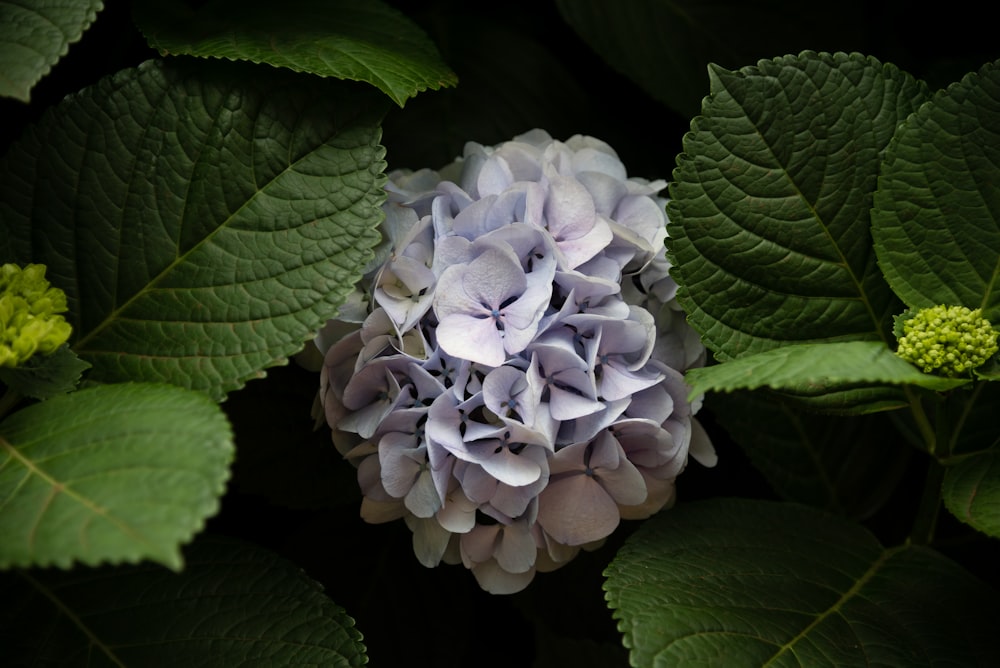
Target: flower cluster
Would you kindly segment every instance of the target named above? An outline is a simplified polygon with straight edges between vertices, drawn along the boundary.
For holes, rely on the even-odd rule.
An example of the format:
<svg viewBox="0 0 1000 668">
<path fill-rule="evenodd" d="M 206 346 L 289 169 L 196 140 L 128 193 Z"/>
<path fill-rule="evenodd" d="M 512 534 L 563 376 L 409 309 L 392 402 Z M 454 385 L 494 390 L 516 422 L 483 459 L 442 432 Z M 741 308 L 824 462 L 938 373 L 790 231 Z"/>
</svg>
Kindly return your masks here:
<svg viewBox="0 0 1000 668">
<path fill-rule="evenodd" d="M 624 518 L 645 518 L 673 501 L 674 480 L 691 456 L 712 466 L 715 452 L 696 420 L 681 372 L 704 362 L 706 351 L 678 308 L 664 248 L 666 232 L 665 200 L 657 196 L 666 184 L 629 178 L 614 150 L 597 139 L 577 135 L 563 144 L 537 129 L 493 148 L 469 143 L 462 158 L 442 170 L 391 173 L 385 227 L 388 240 L 363 288 L 316 339 L 326 358 L 321 374 L 321 403 L 338 448 L 358 466 L 363 518 L 375 523 L 404 517 L 413 534 L 415 554 L 425 566 L 462 562 L 488 592 L 507 593 L 523 589 L 538 571 L 552 570 L 606 538 Z"/>
<path fill-rule="evenodd" d="M 5 264 L 0 269 L 0 367 L 16 367 L 23 364 L 36 353 L 47 355 L 52 353 L 68 340 L 72 328 L 60 314 L 67 310 L 66 294 L 61 290 L 51 286 L 45 278 L 46 266 L 32 263 L 23 268 L 13 264 Z"/>
<path fill-rule="evenodd" d="M 982 365 L 998 351 L 997 332 L 981 314 L 981 309 L 970 309 L 963 306 L 951 306 L 940 305 L 919 310 L 902 321 L 902 335 L 898 340 L 897 355 L 918 367 L 926 373 L 934 373 L 950 377 L 960 376 Z"/>
</svg>

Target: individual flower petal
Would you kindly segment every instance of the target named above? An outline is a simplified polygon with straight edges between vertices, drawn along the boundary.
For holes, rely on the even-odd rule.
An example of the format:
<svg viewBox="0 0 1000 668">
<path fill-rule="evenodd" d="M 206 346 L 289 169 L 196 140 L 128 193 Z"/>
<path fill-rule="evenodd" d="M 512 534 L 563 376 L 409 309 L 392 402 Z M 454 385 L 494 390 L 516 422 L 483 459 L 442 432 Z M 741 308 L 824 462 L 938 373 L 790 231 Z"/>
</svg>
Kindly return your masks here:
<svg viewBox="0 0 1000 668">
<path fill-rule="evenodd" d="M 535 572 L 533 568 L 521 573 L 510 573 L 502 568 L 494 558 L 490 560 L 471 566 L 471 570 L 481 588 L 488 593 L 502 595 L 516 593 L 525 589 L 534 578 Z"/>
<path fill-rule="evenodd" d="M 402 518 L 407 515 L 407 511 L 402 501 L 397 499 L 383 500 L 374 499 L 366 496 L 362 500 L 360 515 L 363 520 L 372 524 L 379 524 L 394 521 Z"/>
<path fill-rule="evenodd" d="M 442 506 L 442 500 L 436 489 L 434 480 L 428 467 L 425 463 L 419 470 L 416 478 L 404 498 L 404 504 L 409 511 L 418 518 L 429 518 L 435 515 Z"/>
<path fill-rule="evenodd" d="M 405 256 L 396 256 L 384 265 L 376 280 L 376 285 L 373 295 L 375 300 L 384 310 L 396 326 L 396 332 L 401 334 L 412 328 L 431 306 L 435 281 L 435 277 L 430 267 L 415 259 Z"/>
<path fill-rule="evenodd" d="M 588 466 L 593 475 L 616 503 L 622 505 L 635 505 L 645 500 L 647 492 L 644 480 L 640 472 L 628 458 L 618 441 L 611 433 L 606 431 L 601 433 L 592 443 Z"/>
<path fill-rule="evenodd" d="M 452 534 L 438 523 L 435 518 L 423 518 L 410 515 L 406 515 L 405 520 L 407 525 L 413 533 L 412 541 L 414 553 L 421 564 L 429 568 L 436 567 L 442 560 Z"/>
<path fill-rule="evenodd" d="M 697 419 L 691 418 L 691 440 L 689 446 L 689 455 L 697 461 L 701 465 L 709 468 L 714 467 L 718 461 L 718 456 L 708 434 Z"/>
<path fill-rule="evenodd" d="M 532 527 L 532 531 L 539 548 L 535 563 L 535 569 L 539 572 L 551 572 L 563 566 L 574 558 L 581 551 L 581 546 L 569 546 L 557 541 L 544 531 L 537 522 Z"/>
<path fill-rule="evenodd" d="M 482 392 L 485 405 L 509 430 L 514 441 L 542 445 L 552 451 L 558 423 L 551 415 L 541 397 L 542 387 L 530 379 L 526 371 L 512 365 L 507 365 L 491 370 L 484 379 Z"/>
<path fill-rule="evenodd" d="M 578 181 L 561 177 L 552 169 L 546 173 L 549 184 L 544 210 L 545 226 L 552 236 L 563 258 L 561 269 L 571 270 L 595 256 L 605 248 L 612 238 L 612 232 L 607 222 L 597 214 L 590 194 Z"/>
<path fill-rule="evenodd" d="M 498 566 L 508 573 L 525 573 L 533 568 L 537 551 L 537 547 L 527 522 L 521 520 L 505 524 L 498 523 L 486 525 L 480 523 L 471 531 L 461 536 L 460 542 L 463 558 L 467 565 L 483 563 L 495 559 Z"/>
<path fill-rule="evenodd" d="M 674 502 L 676 494 L 675 482 L 674 478 L 659 479 L 642 472 L 645 481 L 647 492 L 647 498 L 640 504 L 629 506 L 619 504 L 619 511 L 622 519 L 629 520 L 638 520 L 645 519 L 665 508 L 670 506 Z"/>
<path fill-rule="evenodd" d="M 620 515 L 616 503 L 593 477 L 585 475 L 574 475 L 552 480 L 539 496 L 538 524 L 556 540 L 567 545 L 578 545 L 606 537 L 616 529 L 620 521 Z"/>
<path fill-rule="evenodd" d="M 444 504 L 437 514 L 437 520 L 442 527 L 453 533 L 466 533 L 474 527 L 476 522 L 476 512 L 478 504 L 468 499 L 457 482 L 446 495 Z"/>
<path fill-rule="evenodd" d="M 545 343 L 536 343 L 531 346 L 532 360 L 526 376 L 533 389 L 548 406 L 549 412 L 554 419 L 562 421 L 573 420 L 602 411 L 605 406 L 596 396 L 596 389 L 586 363 L 575 351 L 569 332 L 554 332 L 544 339 Z"/>
<path fill-rule="evenodd" d="M 399 356 L 380 358 L 368 364 L 353 376 L 344 389 L 342 401 L 344 406 L 352 411 L 340 420 L 338 428 L 353 431 L 365 438 L 372 437 L 381 421 L 396 405 L 400 397 L 400 387 L 397 373 L 409 363 L 409 359 L 401 355 Z"/>
</svg>

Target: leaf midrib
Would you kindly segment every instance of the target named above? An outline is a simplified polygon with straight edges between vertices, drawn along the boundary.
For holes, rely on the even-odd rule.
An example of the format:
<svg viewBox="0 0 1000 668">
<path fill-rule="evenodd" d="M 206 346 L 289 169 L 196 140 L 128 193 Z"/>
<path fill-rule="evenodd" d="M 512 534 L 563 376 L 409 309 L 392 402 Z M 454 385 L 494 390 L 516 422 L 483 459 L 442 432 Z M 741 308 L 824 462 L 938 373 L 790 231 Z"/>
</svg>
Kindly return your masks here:
<svg viewBox="0 0 1000 668">
<path fill-rule="evenodd" d="M 150 290 L 155 288 L 193 254 L 206 246 L 223 230 L 232 225 L 249 206 L 270 187 L 286 175 L 295 172 L 295 166 L 312 155 L 321 147 L 329 144 L 330 136 L 321 144 L 312 148 L 279 172 L 259 188 L 255 183 L 255 192 L 223 221 L 218 224 L 214 230 L 177 257 L 146 284 L 121 305 L 111 310 L 101 323 L 76 341 L 71 347 L 78 353 L 86 349 L 86 343 L 117 322 L 121 313 L 125 312 L 135 303 L 146 296 Z M 188 204 L 186 199 L 184 206 L 185 210 Z"/>
<path fill-rule="evenodd" d="M 873 325 L 873 330 L 884 343 L 890 343 L 886 337 L 879 319 L 875 313 L 868 295 L 863 288 L 863 282 L 859 281 L 850 263 L 845 256 L 840 246 L 831 235 L 829 227 L 803 193 L 785 165 L 781 163 L 772 147 L 766 140 L 758 125 L 754 122 L 753 127 L 762 145 L 766 147 L 774 164 L 779 165 L 785 178 L 806 208 L 822 229 L 826 239 L 835 250 L 840 260 L 837 264 L 841 265 L 846 271 Z M 715 78 L 738 106 L 747 120 L 751 118 L 741 100 L 726 86 L 723 78 L 716 76 Z M 810 82 L 815 88 L 815 82 L 804 72 Z M 831 66 L 831 70 L 837 69 Z"/>
<path fill-rule="evenodd" d="M 28 582 L 30 586 L 51 602 L 59 612 L 63 615 L 77 628 L 84 634 L 93 646 L 98 648 L 114 665 L 125 668 L 126 664 L 115 654 L 107 644 L 103 642 L 83 620 L 53 591 L 34 578 L 24 570 L 17 570 L 17 574 Z"/>
<path fill-rule="evenodd" d="M 137 543 L 144 545 L 152 554 L 157 551 L 156 546 L 140 533 L 136 532 L 131 526 L 119 520 L 89 499 L 75 492 L 66 484 L 58 481 L 36 466 L 34 461 L 24 456 L 17 447 L 4 438 L 0 436 L 0 450 L 6 451 L 12 460 L 18 462 L 33 476 L 41 480 L 51 488 L 50 493 L 41 512 L 36 519 L 31 529 L 29 540 L 29 546 L 33 546 L 35 539 L 35 534 L 38 524 L 45 515 L 45 511 L 58 494 L 64 494 L 69 498 L 81 505 L 94 515 L 103 518 Z"/>
<path fill-rule="evenodd" d="M 770 666 L 776 666 L 779 659 L 788 652 L 794 652 L 794 646 L 799 642 L 807 638 L 811 632 L 830 617 L 839 614 L 842 607 L 854 597 L 858 595 L 864 587 L 893 556 L 907 547 L 901 545 L 900 547 L 884 550 L 863 575 L 832 605 L 817 615 L 815 619 L 801 631 L 782 645 L 768 661 L 762 664 L 762 668 Z"/>
</svg>

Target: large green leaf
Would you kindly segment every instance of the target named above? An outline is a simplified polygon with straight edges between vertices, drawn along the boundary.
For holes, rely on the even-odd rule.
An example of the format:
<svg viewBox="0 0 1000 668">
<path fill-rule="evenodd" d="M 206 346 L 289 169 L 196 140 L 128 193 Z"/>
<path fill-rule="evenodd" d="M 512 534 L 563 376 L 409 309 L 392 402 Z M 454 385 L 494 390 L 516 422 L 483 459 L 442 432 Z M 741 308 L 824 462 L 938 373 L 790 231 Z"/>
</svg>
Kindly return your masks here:
<svg viewBox="0 0 1000 668">
<path fill-rule="evenodd" d="M 894 67 L 858 55 L 805 53 L 767 61 L 733 72 L 711 67 L 711 94 L 687 135 L 670 190 L 668 250 L 675 267 L 672 274 L 681 286 L 679 298 L 693 324 L 719 359 L 729 359 L 793 343 L 859 339 L 889 340 L 892 314 L 901 310 L 877 267 L 871 241 L 869 211 L 883 152 L 898 124 L 928 95 L 924 86 Z"/>
<path fill-rule="evenodd" d="M 397 10 L 378 0 L 286 0 L 280 3 L 271 1 L 217 0 L 195 8 L 180 0 L 170 2 L 136 3 L 134 9 L 136 19 L 151 45 L 163 53 L 246 60 L 324 76 L 368 82 L 383 91 L 400 106 L 420 91 L 456 85 L 457 78 L 441 59 L 434 45 L 420 28 Z"/>
<path fill-rule="evenodd" d="M 25 134 L 0 163 L 0 257 L 4 261 L 45 263 L 51 283 L 67 292 L 74 350 L 93 366 L 88 379 L 106 382 L 129 380 L 163 381 L 205 391 L 218 400 L 269 366 L 285 363 L 337 308 L 358 279 L 378 237 L 384 178 L 378 123 L 386 105 L 380 95 L 349 84 L 245 64 L 171 60 L 171 65 L 152 62 L 106 79 L 61 103 Z"/>
<path fill-rule="evenodd" d="M 605 589 L 634 666 L 740 666 L 1000 666 L 1000 648 L 995 641 L 997 593 L 951 561 L 924 547 L 884 548 L 864 527 L 804 506 L 761 501 L 720 499 L 681 505 L 646 522 L 628 541 L 608 568 Z"/>
<path fill-rule="evenodd" d="M 52 565 L 68 567 L 75 561 L 93 564 L 151 559 L 176 570 L 183 566 L 179 546 L 190 539 L 218 509 L 234 451 L 230 427 L 219 407 L 203 394 L 168 385 L 126 383 L 100 386 L 53 398 L 18 411 L 0 423 L 0 536 L 0 568 Z"/>
<path fill-rule="evenodd" d="M 942 490 L 943 501 L 950 512 L 964 522 L 989 535 L 1000 538 L 1000 453 L 994 450 L 963 458 L 946 470 Z"/>
<path fill-rule="evenodd" d="M 792 345 L 742 357 L 722 364 L 689 370 L 685 376 L 693 396 L 712 391 L 727 391 L 765 387 L 813 395 L 840 387 L 874 384 L 911 385 L 939 391 L 948 390 L 969 383 L 970 379 L 942 377 L 923 373 L 894 353 L 882 343 L 874 341 L 848 341 L 844 342 Z"/>
<path fill-rule="evenodd" d="M 856 20 L 864 7 L 859 0 L 833 5 L 805 4 L 796 0 L 622 0 L 612 3 L 601 0 L 557 0 L 562 15 L 584 40 L 610 64 L 631 78 L 654 97 L 689 118 L 697 113 L 699 103 L 707 90 L 706 68 L 710 62 L 733 68 L 779 53 L 795 53 L 807 48 L 848 50 L 858 48 L 863 22 Z"/>
<path fill-rule="evenodd" d="M 740 446 L 778 494 L 784 498 L 857 519 L 866 518 L 875 513 L 888 498 L 903 475 L 912 450 L 898 434 L 885 413 L 856 416 L 821 415 L 798 410 L 795 404 L 774 393 L 757 391 L 712 395 L 707 404 L 717 420 Z"/>
<path fill-rule="evenodd" d="M 170 667 L 181 666 L 360 666 L 366 664 L 365 647 L 352 619 L 296 566 L 260 548 L 230 540 L 201 538 L 185 551 L 187 566 L 181 574 L 150 566 L 11 573 L 0 578 L 0 597 L 6 603 L 0 611 L 0 637 L 5 665 L 116 666 Z"/>
<path fill-rule="evenodd" d="M 100 0 L 34 0 L 30 2 L 15 2 L 7 0 L 0 2 L 0 84 L 0 96 L 13 97 L 28 103 L 33 87 L 69 49 L 69 45 L 79 40 L 104 5 Z"/>
<path fill-rule="evenodd" d="M 994 324 L 1000 323 L 1000 133 L 1000 61 L 987 65 L 937 94 L 903 125 L 888 150 L 874 203 L 873 232 L 880 263 L 893 290 L 912 308 L 951 304 L 983 309 L 983 315 Z"/>
</svg>

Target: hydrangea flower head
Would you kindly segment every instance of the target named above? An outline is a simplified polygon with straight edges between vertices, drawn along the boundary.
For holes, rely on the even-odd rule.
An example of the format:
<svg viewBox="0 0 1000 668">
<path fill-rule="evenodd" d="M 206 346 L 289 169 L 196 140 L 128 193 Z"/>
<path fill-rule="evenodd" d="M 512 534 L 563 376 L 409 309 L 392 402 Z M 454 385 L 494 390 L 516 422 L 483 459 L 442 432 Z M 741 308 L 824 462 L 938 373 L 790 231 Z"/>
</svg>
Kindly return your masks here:
<svg viewBox="0 0 1000 668">
<path fill-rule="evenodd" d="M 630 178 L 616 153 L 602 141 L 578 135 L 563 143 L 536 129 L 492 148 L 469 142 L 462 157 L 441 170 L 390 173 L 383 245 L 357 293 L 315 339 L 326 358 L 321 373 L 320 401 L 338 450 L 358 466 L 363 518 L 374 523 L 403 518 L 413 533 L 414 552 L 422 564 L 463 563 L 487 591 L 506 594 L 526 587 L 537 571 L 551 571 L 604 540 L 623 519 L 645 518 L 673 502 L 675 480 L 690 456 L 712 466 L 715 454 L 688 401 L 682 371 L 703 364 L 706 351 L 679 311 L 665 253 L 666 203 L 658 194 L 667 184 Z"/>
<path fill-rule="evenodd" d="M 902 336 L 899 337 L 897 355 L 918 367 L 925 372 L 951 377 L 961 376 L 982 365 L 998 351 L 998 333 L 981 314 L 981 309 L 970 309 L 963 306 L 940 305 L 918 310 L 902 321 Z"/>
<path fill-rule="evenodd" d="M 13 264 L 5 264 L 0 269 L 0 367 L 16 367 L 22 365 L 35 354 L 49 355 L 69 339 L 71 327 L 60 314 L 67 310 L 67 299 L 63 291 L 50 285 L 45 278 L 46 266 L 32 263 L 23 268 Z"/>
</svg>

